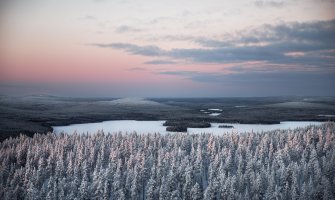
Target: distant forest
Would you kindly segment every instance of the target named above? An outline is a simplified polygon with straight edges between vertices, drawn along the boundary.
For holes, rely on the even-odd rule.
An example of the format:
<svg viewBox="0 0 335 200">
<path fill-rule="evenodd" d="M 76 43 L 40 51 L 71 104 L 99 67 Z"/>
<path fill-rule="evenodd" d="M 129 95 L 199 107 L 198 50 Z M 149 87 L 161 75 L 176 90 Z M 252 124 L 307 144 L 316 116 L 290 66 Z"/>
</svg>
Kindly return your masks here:
<svg viewBox="0 0 335 200">
<path fill-rule="evenodd" d="M 22 135 L 16 138 L 10 138 L 0 143 L 0 199 L 107 199 L 132 199 L 136 200 L 167 199 L 171 200 L 186 199 L 200 200 L 223 199 L 334 199 L 335 195 L 335 123 L 327 123 L 319 127 L 313 126 L 292 130 L 282 130 L 260 133 L 226 133 L 221 135 L 205 134 L 185 134 L 180 133 L 166 134 L 154 134 L 120 133 L 108 134 L 101 132 L 94 134 L 37 134 L 32 138 Z"/>
</svg>

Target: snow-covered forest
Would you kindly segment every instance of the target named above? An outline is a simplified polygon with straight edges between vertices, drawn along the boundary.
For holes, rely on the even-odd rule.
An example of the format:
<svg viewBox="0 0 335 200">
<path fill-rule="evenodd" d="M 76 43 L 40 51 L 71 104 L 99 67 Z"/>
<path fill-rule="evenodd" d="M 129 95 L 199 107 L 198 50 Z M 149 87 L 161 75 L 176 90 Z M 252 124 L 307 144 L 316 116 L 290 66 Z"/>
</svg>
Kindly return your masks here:
<svg viewBox="0 0 335 200">
<path fill-rule="evenodd" d="M 23 135 L 18 138 L 8 139 L 0 144 L 0 199 L 133 199 L 265 199 L 335 199 L 335 123 L 328 123 L 319 127 L 314 126 L 293 130 L 267 132 L 263 133 L 227 134 L 218 135 L 208 134 L 127 134 L 105 134 L 101 132 L 92 135 L 70 134 L 50 134 L 43 135 L 37 134 L 32 138 Z"/>
</svg>

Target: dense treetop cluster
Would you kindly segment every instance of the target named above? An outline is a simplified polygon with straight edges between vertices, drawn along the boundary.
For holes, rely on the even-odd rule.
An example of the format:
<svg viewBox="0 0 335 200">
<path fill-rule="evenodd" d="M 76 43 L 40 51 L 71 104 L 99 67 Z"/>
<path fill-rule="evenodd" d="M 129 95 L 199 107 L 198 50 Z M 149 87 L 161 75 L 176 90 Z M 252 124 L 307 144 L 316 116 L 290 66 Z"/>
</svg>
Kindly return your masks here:
<svg viewBox="0 0 335 200">
<path fill-rule="evenodd" d="M 37 134 L 32 138 L 22 135 L 17 138 L 11 138 L 0 143 L 0 199 L 137 199 L 169 199 L 173 200 L 182 199 L 298 199 L 335 199 L 335 124 L 330 122 L 318 127 L 314 126 L 292 130 L 282 130 L 260 133 L 228 133 L 220 135 L 175 133 L 171 134 L 153 134 L 121 133 L 107 134 L 100 132 L 91 135 L 85 134 L 57 134 L 50 133 L 43 135 Z"/>
</svg>

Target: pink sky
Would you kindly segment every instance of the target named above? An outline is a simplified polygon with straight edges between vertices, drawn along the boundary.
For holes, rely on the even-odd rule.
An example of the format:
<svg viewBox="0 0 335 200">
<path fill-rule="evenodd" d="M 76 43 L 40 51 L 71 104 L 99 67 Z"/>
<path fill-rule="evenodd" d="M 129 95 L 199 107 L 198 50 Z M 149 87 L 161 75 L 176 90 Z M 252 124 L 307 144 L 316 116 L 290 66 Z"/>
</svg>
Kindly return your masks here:
<svg viewBox="0 0 335 200">
<path fill-rule="evenodd" d="M 178 96 L 236 96 L 264 95 L 276 95 L 272 91 L 276 88 L 282 92 L 277 95 L 294 94 L 300 91 L 305 91 L 300 95 L 319 94 L 312 91 L 323 88 L 319 95 L 332 94 L 328 86 L 331 81 L 330 76 L 334 74 L 335 48 L 328 40 L 333 41 L 333 37 L 328 38 L 322 37 L 333 33 L 335 24 L 333 11 L 335 7 L 333 1 L 299 0 L 294 2 L 286 0 L 260 1 L 244 1 L 228 2 L 215 0 L 205 1 L 171 1 L 166 7 L 149 0 L 134 3 L 109 1 L 77 0 L 72 1 L 36 0 L 28 3 L 22 0 L 11 1 L 7 0 L 3 3 L 0 25 L 1 30 L 0 81 L 2 85 L 15 84 L 49 86 L 70 85 L 75 95 L 75 85 L 92 85 L 87 94 L 100 87 L 101 93 L 108 92 L 113 96 L 124 95 L 141 95 L 160 96 L 166 94 Z M 280 80 L 286 83 L 298 84 L 297 89 L 285 91 L 284 86 L 280 89 Z M 317 82 L 309 91 L 304 88 L 311 77 Z M 306 43 L 317 44 L 318 48 L 301 46 Z M 43 91 L 50 92 L 46 86 Z M 85 87 L 80 90 L 85 92 Z"/>
</svg>

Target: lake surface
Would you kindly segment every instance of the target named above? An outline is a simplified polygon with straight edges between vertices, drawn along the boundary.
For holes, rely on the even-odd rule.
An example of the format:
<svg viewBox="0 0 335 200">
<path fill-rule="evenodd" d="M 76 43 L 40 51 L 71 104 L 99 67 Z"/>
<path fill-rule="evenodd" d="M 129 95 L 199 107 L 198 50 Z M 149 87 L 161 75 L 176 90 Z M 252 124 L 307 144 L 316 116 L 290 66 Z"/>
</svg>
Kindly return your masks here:
<svg viewBox="0 0 335 200">
<path fill-rule="evenodd" d="M 124 132 L 131 133 L 136 131 L 138 133 L 161 133 L 163 134 L 168 133 L 165 126 L 163 126 L 164 121 L 146 121 L 124 120 L 115 120 L 111 121 L 107 121 L 95 123 L 76 124 L 65 126 L 54 126 L 53 128 L 55 133 L 62 133 L 60 132 L 70 133 L 70 134 L 75 132 L 80 133 L 95 133 L 99 130 L 102 130 L 106 133 Z M 278 124 L 274 124 L 270 125 L 266 124 L 239 124 L 217 123 L 211 123 L 212 126 L 209 128 L 188 128 L 188 133 L 209 133 L 218 134 L 236 132 L 240 133 L 247 132 L 258 132 L 275 130 L 280 129 L 293 129 L 301 127 L 306 127 L 310 125 L 320 125 L 324 122 L 300 121 L 285 121 Z M 219 128 L 219 125 L 230 125 L 235 127 L 233 128 Z"/>
</svg>

